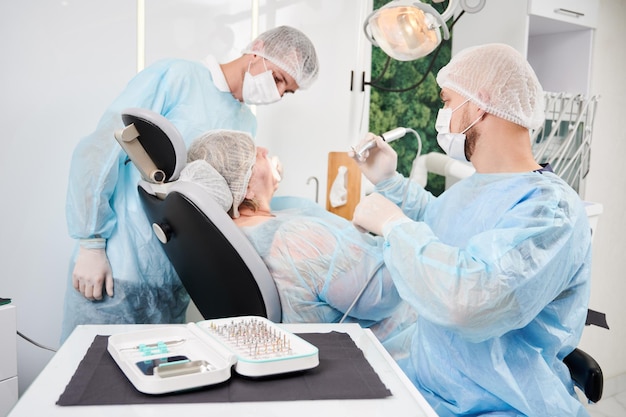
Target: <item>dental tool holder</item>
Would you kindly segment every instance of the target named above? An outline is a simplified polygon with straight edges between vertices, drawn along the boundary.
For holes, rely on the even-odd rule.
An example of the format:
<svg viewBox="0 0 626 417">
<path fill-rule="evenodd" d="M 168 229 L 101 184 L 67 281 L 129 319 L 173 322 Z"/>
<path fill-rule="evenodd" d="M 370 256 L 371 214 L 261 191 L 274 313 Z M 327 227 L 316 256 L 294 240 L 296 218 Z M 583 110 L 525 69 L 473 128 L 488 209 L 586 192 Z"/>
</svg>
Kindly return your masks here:
<svg viewBox="0 0 626 417">
<path fill-rule="evenodd" d="M 318 349 L 299 337 L 278 327 L 272 322 L 260 316 L 241 316 L 237 317 L 208 320 L 182 325 L 169 326 L 113 335 L 109 337 L 107 349 L 122 371 L 138 391 L 148 394 L 162 394 L 217 384 L 228 380 L 231 376 L 231 369 L 243 376 L 256 377 L 288 373 L 314 368 L 319 364 Z"/>
</svg>

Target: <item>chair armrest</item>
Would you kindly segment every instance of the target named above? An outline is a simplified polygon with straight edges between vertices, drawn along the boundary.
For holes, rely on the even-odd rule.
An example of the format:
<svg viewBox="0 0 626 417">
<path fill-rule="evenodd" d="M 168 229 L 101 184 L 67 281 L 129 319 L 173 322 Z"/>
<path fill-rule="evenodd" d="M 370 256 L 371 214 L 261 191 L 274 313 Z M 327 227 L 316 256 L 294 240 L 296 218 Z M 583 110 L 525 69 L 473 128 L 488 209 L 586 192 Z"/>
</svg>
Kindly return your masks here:
<svg viewBox="0 0 626 417">
<path fill-rule="evenodd" d="M 601 399 L 603 390 L 603 376 L 602 371 L 598 363 L 589 354 L 577 348 L 564 358 L 564 362 L 569 369 L 574 383 L 582 390 L 589 401 L 595 403 Z"/>
</svg>

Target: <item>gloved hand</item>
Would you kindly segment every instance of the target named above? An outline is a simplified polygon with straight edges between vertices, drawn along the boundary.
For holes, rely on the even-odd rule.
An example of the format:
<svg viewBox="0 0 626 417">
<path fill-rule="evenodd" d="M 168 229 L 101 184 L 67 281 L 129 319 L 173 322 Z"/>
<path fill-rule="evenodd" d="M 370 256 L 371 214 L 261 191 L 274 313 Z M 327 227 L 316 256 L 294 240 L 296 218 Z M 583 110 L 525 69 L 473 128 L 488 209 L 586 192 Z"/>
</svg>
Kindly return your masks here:
<svg viewBox="0 0 626 417">
<path fill-rule="evenodd" d="M 384 180 L 392 177 L 395 173 L 397 169 L 397 153 L 379 136 L 377 136 L 372 133 L 368 133 L 364 139 L 359 144 L 355 149 L 359 149 L 374 138 L 377 146 L 369 150 L 365 151 L 361 159 L 354 150 L 348 152 L 349 156 L 355 159 L 366 178 L 375 185 Z"/>
<path fill-rule="evenodd" d="M 377 193 L 372 193 L 362 199 L 355 208 L 352 222 L 360 231 L 367 231 L 382 236 L 385 226 L 391 222 L 402 219 L 408 219 L 398 206 L 381 195 Z"/>
<path fill-rule="evenodd" d="M 84 297 L 90 300 L 101 300 L 103 296 L 103 286 L 106 286 L 106 293 L 113 298 L 113 282 L 112 271 L 104 248 L 99 249 L 80 247 L 72 277 L 74 288 L 80 292 Z"/>
</svg>

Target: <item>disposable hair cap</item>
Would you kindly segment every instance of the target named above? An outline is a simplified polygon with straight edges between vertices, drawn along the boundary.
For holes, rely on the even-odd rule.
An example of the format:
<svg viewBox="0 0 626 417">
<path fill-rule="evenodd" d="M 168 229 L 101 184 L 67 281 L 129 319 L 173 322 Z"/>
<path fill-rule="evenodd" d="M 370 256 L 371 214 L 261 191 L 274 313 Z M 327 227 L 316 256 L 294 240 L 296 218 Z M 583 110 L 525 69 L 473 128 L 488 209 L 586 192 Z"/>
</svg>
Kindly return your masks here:
<svg viewBox="0 0 626 417">
<path fill-rule="evenodd" d="M 504 44 L 487 44 L 464 49 L 453 57 L 449 63 L 440 70 L 437 76 L 437 82 L 441 88 L 448 88 L 460 94 L 477 105 L 488 113 L 530 129 L 535 129 L 541 126 L 545 119 L 543 90 L 533 69 L 524 57 L 511 46 Z"/>
<path fill-rule="evenodd" d="M 306 89 L 316 80 L 319 69 L 319 64 L 314 46 L 308 37 L 300 31 L 294 28 L 287 26 L 279 26 L 261 34 L 242 51 L 245 54 L 255 54 L 261 56 L 270 61 L 285 71 L 294 78 L 300 89 Z"/>
<path fill-rule="evenodd" d="M 252 168 L 256 160 L 256 148 L 251 136 L 247 132 L 224 130 L 209 131 L 195 140 L 188 149 L 188 162 L 202 159 L 209 163 L 226 181 L 232 194 L 232 217 L 239 217 L 238 207 L 244 199 L 252 172 Z"/>
<path fill-rule="evenodd" d="M 203 188 L 218 204 L 226 213 L 232 208 L 233 202 L 233 196 L 228 184 L 222 175 L 206 161 L 202 158 L 188 163 L 182 170 L 179 177 L 179 181 L 185 181 L 197 184 Z"/>
</svg>

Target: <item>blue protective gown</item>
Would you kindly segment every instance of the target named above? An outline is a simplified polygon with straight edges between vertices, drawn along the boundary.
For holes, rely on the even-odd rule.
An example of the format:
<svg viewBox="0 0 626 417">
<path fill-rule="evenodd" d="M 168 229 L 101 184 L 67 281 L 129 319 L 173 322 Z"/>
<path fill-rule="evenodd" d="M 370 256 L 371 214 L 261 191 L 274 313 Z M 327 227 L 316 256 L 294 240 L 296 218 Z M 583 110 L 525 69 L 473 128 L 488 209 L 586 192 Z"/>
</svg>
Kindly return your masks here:
<svg viewBox="0 0 626 417">
<path fill-rule="evenodd" d="M 320 206 L 308 200 L 291 197 L 275 197 L 272 203 L 272 213 L 276 216 L 258 225 L 240 227 L 262 258 L 277 285 L 282 309 L 282 321 L 286 323 L 334 323 L 339 322 L 372 276 L 365 290 L 349 313 L 344 322 L 354 322 L 371 329 L 380 340 L 389 343 L 386 347 L 396 359 L 404 353 L 408 355 L 408 348 L 400 344 L 405 340 L 396 336 L 417 320 L 414 310 L 401 300 L 382 258 L 382 238 L 361 233 L 347 220 L 325 210 Z M 289 208 L 276 209 L 283 203 Z"/>
<path fill-rule="evenodd" d="M 386 234 L 384 257 L 400 295 L 417 310 L 418 320 L 412 343 L 410 361 L 400 365 L 440 416 L 492 415 L 503 416 L 587 416 L 587 412 L 575 396 L 572 380 L 562 359 L 577 346 L 585 323 L 590 287 L 591 238 L 590 228 L 583 204 L 576 193 L 563 181 L 552 173 L 529 172 L 513 174 L 476 174 L 456 184 L 436 198 L 415 183 L 410 184 L 403 211 L 414 221 L 396 222 Z M 377 185 L 377 190 L 400 206 L 407 181 L 398 175 Z"/>
<path fill-rule="evenodd" d="M 66 291 L 62 339 L 66 338 L 77 324 L 153 323 L 184 323 L 189 297 L 154 234 L 139 201 L 137 187 L 140 175 L 115 139 L 114 131 L 123 127 L 121 112 L 128 107 L 146 108 L 159 113 L 171 121 L 179 131 L 187 144 L 208 130 L 222 128 L 235 129 L 256 134 L 256 119 L 247 106 L 235 99 L 230 92 L 224 90 L 225 79 L 218 79 L 221 89 L 217 88 L 209 68 L 202 63 L 173 59 L 168 59 L 156 63 L 136 75 L 104 114 L 94 132 L 80 141 L 73 154 L 67 198 L 66 214 L 70 236 L 75 239 L 85 239 L 99 237 L 106 239 L 106 251 L 114 279 L 114 295 L 111 299 L 105 294 L 102 301 L 89 301 L 73 288 L 71 275 L 74 267 L 78 245 L 71 259 L 68 287 Z"/>
</svg>

